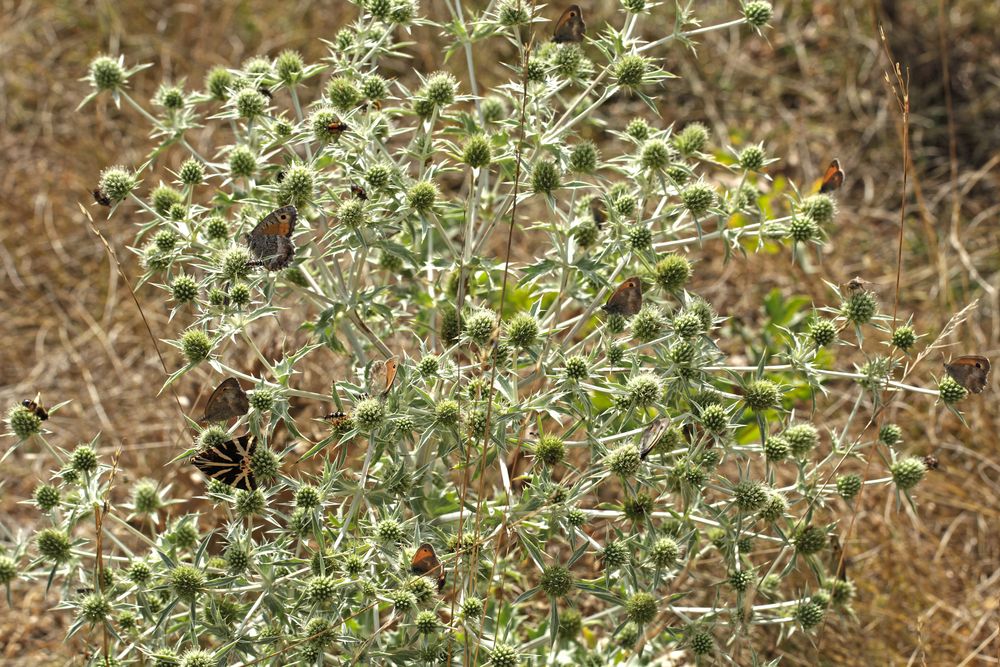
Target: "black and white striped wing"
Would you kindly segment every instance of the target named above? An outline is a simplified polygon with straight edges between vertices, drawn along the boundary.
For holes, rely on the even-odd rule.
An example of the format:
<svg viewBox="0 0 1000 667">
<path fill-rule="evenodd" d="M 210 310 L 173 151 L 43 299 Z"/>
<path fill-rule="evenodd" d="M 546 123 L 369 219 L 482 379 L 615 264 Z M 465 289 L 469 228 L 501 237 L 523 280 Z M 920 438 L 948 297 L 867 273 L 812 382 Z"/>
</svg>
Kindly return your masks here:
<svg viewBox="0 0 1000 667">
<path fill-rule="evenodd" d="M 201 452 L 191 459 L 191 463 L 207 476 L 213 478 L 237 489 L 252 490 L 257 486 L 251 470 L 251 457 L 257 444 L 251 434 L 247 433 L 225 443 L 219 447 Z"/>
</svg>

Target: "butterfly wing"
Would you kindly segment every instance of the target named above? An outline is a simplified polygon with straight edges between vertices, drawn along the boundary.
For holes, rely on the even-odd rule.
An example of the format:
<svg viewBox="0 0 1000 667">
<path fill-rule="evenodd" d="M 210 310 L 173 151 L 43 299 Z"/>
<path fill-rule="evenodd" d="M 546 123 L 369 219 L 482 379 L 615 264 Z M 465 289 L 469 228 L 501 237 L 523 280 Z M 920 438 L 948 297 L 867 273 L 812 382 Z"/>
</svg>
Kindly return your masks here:
<svg viewBox="0 0 1000 667">
<path fill-rule="evenodd" d="M 251 236 L 258 236 L 262 235 L 269 236 L 277 235 L 278 236 L 291 237 L 297 221 L 297 209 L 293 206 L 289 205 L 277 209 L 271 212 L 260 221 L 251 232 Z"/>
<path fill-rule="evenodd" d="M 598 228 L 600 230 L 607 219 L 607 212 L 604 201 L 601 197 L 596 197 L 590 201 L 590 211 L 593 219 Z"/>
<path fill-rule="evenodd" d="M 820 193 L 825 193 L 838 190 L 842 186 L 844 179 L 844 173 L 840 165 L 839 160 L 834 159 L 828 167 L 824 175 L 820 189 Z"/>
<path fill-rule="evenodd" d="M 294 206 L 285 206 L 273 211 L 258 223 L 248 236 L 248 244 L 251 251 L 261 265 L 268 270 L 279 270 L 288 266 L 294 256 L 294 246 L 290 238 L 294 230 L 297 219 L 297 211 Z"/>
<path fill-rule="evenodd" d="M 606 304 L 603 308 L 609 315 L 621 315 L 626 317 L 630 317 L 638 313 L 642 305 L 642 299 L 641 282 L 638 277 L 631 277 L 623 282 L 611 296 Z"/>
<path fill-rule="evenodd" d="M 394 356 L 386 360 L 381 360 L 373 362 L 369 369 L 368 378 L 368 385 L 369 393 L 374 396 L 387 396 L 394 382 L 398 368 L 398 359 Z"/>
<path fill-rule="evenodd" d="M 225 380 L 213 391 L 206 405 L 205 414 L 201 421 L 223 421 L 246 414 L 249 409 L 249 403 L 247 395 L 236 378 L 230 377 Z"/>
<path fill-rule="evenodd" d="M 958 358 L 944 365 L 948 374 L 970 392 L 977 394 L 982 392 L 987 386 L 991 369 L 990 361 L 986 357 L 975 355 L 966 355 Z"/>
<path fill-rule="evenodd" d="M 192 464 L 208 477 L 215 479 L 235 488 L 245 490 L 254 490 L 257 485 L 250 466 L 251 458 L 257 445 L 252 434 L 248 433 L 233 440 L 228 441 L 217 447 L 200 452 L 191 459 Z"/>
<path fill-rule="evenodd" d="M 643 432 L 640 441 L 640 458 L 644 461 L 653 450 L 665 433 L 671 424 L 671 420 L 667 417 L 662 417 L 649 424 Z"/>
<path fill-rule="evenodd" d="M 564 11 L 557 22 L 554 30 L 553 41 L 557 43 L 574 42 L 582 42 L 584 35 L 586 26 L 582 18 L 582 12 L 579 6 L 574 4 Z"/>
</svg>

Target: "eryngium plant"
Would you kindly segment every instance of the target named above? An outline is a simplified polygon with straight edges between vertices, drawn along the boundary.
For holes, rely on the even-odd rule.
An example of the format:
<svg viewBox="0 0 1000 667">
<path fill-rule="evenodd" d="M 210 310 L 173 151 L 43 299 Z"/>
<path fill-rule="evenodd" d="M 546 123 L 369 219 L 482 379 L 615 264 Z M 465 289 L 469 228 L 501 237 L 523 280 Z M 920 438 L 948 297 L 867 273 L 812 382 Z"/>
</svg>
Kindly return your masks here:
<svg viewBox="0 0 1000 667">
<path fill-rule="evenodd" d="M 100 176 L 98 202 L 133 212 L 143 284 L 158 288 L 177 323 L 168 384 L 211 388 L 230 375 L 250 389 L 250 412 L 228 431 L 190 420 L 194 440 L 209 448 L 248 430 L 255 438 L 251 489 L 207 479 L 199 499 L 172 497 L 171 486 L 193 473 L 184 450 L 160 478 L 116 490 L 112 448 L 98 440 L 69 451 L 50 443 L 41 421 L 26 407 L 13 408 L 7 423 L 19 446 L 46 447 L 58 472 L 34 494 L 41 524 L 30 540 L 9 539 L 0 558 L 0 584 L 23 578 L 60 586 L 65 609 L 101 664 L 209 665 L 224 664 L 611 664 L 679 649 L 693 656 L 729 655 L 740 665 L 769 628 L 818 632 L 827 615 L 849 613 L 854 586 L 834 538 L 866 484 L 908 499 L 927 468 L 903 452 L 898 431 L 881 422 L 886 404 L 903 390 L 939 394 L 903 384 L 917 339 L 911 327 L 901 336 L 872 293 L 835 288 L 840 303 L 775 321 L 739 355 L 752 365 L 733 365 L 723 332 L 727 318 L 689 288 L 700 253 L 732 258 L 785 242 L 800 253 L 823 241 L 837 214 L 833 196 L 773 193 L 764 145 L 720 146 L 703 125 L 663 126 L 654 110 L 680 84 L 663 68 L 669 54 L 707 31 L 740 25 L 760 31 L 772 15 L 766 2 L 748 2 L 729 23 L 700 27 L 684 8 L 674 8 L 673 31 L 651 42 L 636 37 L 649 16 L 642 1 L 627 0 L 614 25 L 588 27 L 586 42 L 556 43 L 529 3 L 507 0 L 474 17 L 456 3 L 441 38 L 468 62 L 464 82 L 447 72 L 417 73 L 404 81 L 379 72 L 382 61 L 408 52 L 402 41 L 419 14 L 410 0 L 367 0 L 317 64 L 289 51 L 210 71 L 200 92 L 165 82 L 148 105 L 132 97 L 129 80 L 142 69 L 105 56 L 90 64 L 93 95 L 111 94 L 148 120 L 156 146 L 142 166 L 111 166 Z M 284 205 L 297 209 L 289 261 L 261 260 L 246 237 L 262 218 Z M 840 423 L 811 423 L 809 416 L 831 380 L 857 395 L 857 408 Z M 506 57 L 514 78 L 484 91 L 471 46 L 479 41 Z M 889 341 L 853 371 L 833 369 L 842 334 L 860 345 L 863 335 Z M 614 290 L 631 275 L 642 282 L 642 308 L 601 310 Z M 648 103 L 646 119 L 600 114 L 622 96 Z M 400 365 L 389 388 L 367 380 L 373 362 L 394 356 Z M 302 386 L 306 368 L 325 372 L 322 386 Z M 962 399 L 957 383 L 944 400 Z"/>
</svg>

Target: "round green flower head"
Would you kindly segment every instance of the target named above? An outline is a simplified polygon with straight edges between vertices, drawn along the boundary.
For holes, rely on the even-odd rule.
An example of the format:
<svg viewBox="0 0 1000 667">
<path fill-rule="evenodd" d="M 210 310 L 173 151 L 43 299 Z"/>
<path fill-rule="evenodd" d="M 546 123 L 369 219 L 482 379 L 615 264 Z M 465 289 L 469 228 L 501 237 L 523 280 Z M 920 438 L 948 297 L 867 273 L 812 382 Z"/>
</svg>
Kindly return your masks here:
<svg viewBox="0 0 1000 667">
<path fill-rule="evenodd" d="M 690 263 L 686 257 L 673 253 L 665 255 L 656 265 L 654 271 L 656 283 L 666 291 L 675 291 L 683 287 L 689 280 L 693 271 Z"/>
<path fill-rule="evenodd" d="M 528 8 L 522 0 L 505 0 L 501 3 L 498 15 L 498 20 L 501 25 L 507 27 L 517 26 L 527 24 L 531 18 L 528 12 Z"/>
<path fill-rule="evenodd" d="M 46 484 L 37 486 L 34 492 L 34 500 L 39 509 L 44 512 L 48 512 L 58 506 L 61 500 L 61 495 L 57 487 Z"/>
<path fill-rule="evenodd" d="M 0 585 L 8 586 L 17 576 L 18 574 L 18 564 L 14 559 L 8 556 L 0 554 Z"/>
<path fill-rule="evenodd" d="M 836 206 L 834 201 L 829 195 L 823 194 L 819 194 L 806 198 L 801 205 L 801 210 L 804 215 L 814 220 L 817 224 L 822 225 L 830 223 L 833 219 L 836 213 Z"/>
<path fill-rule="evenodd" d="M 699 335 L 703 332 L 703 321 L 695 312 L 683 311 L 673 318 L 671 325 L 675 333 L 683 338 L 693 338 Z"/>
<path fill-rule="evenodd" d="M 398 590 L 390 593 L 390 597 L 397 612 L 404 613 L 417 607 L 418 601 L 414 593 L 408 590 Z"/>
<path fill-rule="evenodd" d="M 39 553 L 43 558 L 56 564 L 66 563 L 72 557 L 71 548 L 71 540 L 67 533 L 61 530 L 54 528 L 47 528 L 39 532 L 35 539 L 37 549 Z"/>
<path fill-rule="evenodd" d="M 653 171 L 660 171 L 664 169 L 669 165 L 671 157 L 671 152 L 666 142 L 660 139 L 650 139 L 643 144 L 640 157 L 640 163 L 643 169 Z"/>
<path fill-rule="evenodd" d="M 301 207 L 307 204 L 313 197 L 315 182 L 315 175 L 311 167 L 301 164 L 297 164 L 287 169 L 285 177 L 279 187 L 279 200 Z"/>
<path fill-rule="evenodd" d="M 181 274 L 176 277 L 171 285 L 171 292 L 172 298 L 180 304 L 191 303 L 198 297 L 198 285 L 194 278 Z"/>
<path fill-rule="evenodd" d="M 189 364 L 196 364 L 208 358 L 212 349 L 212 344 L 207 334 L 199 329 L 192 329 L 185 332 L 180 339 L 180 346 L 183 353 Z"/>
<path fill-rule="evenodd" d="M 407 193 L 407 200 L 410 207 L 420 213 L 426 213 L 431 210 L 438 196 L 438 188 L 432 181 L 422 181 L 416 183 L 410 187 Z"/>
<path fill-rule="evenodd" d="M 762 146 L 758 144 L 745 147 L 740 153 L 738 159 L 741 168 L 747 171 L 759 171 L 764 165 L 767 158 Z"/>
<path fill-rule="evenodd" d="M 635 118 L 630 121 L 626 127 L 625 133 L 638 142 L 642 142 L 647 140 L 651 133 L 651 128 L 646 120 L 642 118 Z"/>
<path fill-rule="evenodd" d="M 714 641 L 711 634 L 705 631 L 701 630 L 692 634 L 688 641 L 693 653 L 698 656 L 705 655 L 711 652 L 714 647 Z"/>
<path fill-rule="evenodd" d="M 370 430 L 376 427 L 383 421 L 384 415 L 384 410 L 382 401 L 374 398 L 370 398 L 360 401 L 355 408 L 354 415 L 355 423 L 361 428 L 365 430 Z"/>
<path fill-rule="evenodd" d="M 794 216 L 788 227 L 788 234 L 789 238 L 796 242 L 803 243 L 809 242 L 819 238 L 820 231 L 818 226 L 814 220 L 809 216 Z"/>
<path fill-rule="evenodd" d="M 362 96 L 361 92 L 350 77 L 337 77 L 330 80 L 327 86 L 326 91 L 327 97 L 334 108 L 341 111 L 348 111 L 353 109 L 361 102 Z"/>
<path fill-rule="evenodd" d="M 940 397 L 943 402 L 947 404 L 952 404 L 967 398 L 968 392 L 965 388 L 949 375 L 945 375 L 939 382 L 938 389 L 940 393 Z"/>
<path fill-rule="evenodd" d="M 171 570 L 169 577 L 171 588 L 178 597 L 189 600 L 195 597 L 204 590 L 206 583 L 206 576 L 201 570 L 194 566 L 185 564 L 177 566 Z"/>
<path fill-rule="evenodd" d="M 579 636 L 582 626 L 582 615 L 577 609 L 566 609 L 559 612 L 559 621 L 558 636 L 563 639 L 572 640 Z"/>
<path fill-rule="evenodd" d="M 490 96 L 482 100 L 480 104 L 480 109 L 486 124 L 494 124 L 500 121 L 506 116 L 507 112 L 506 104 L 502 98 Z"/>
<path fill-rule="evenodd" d="M 810 324 L 809 331 L 809 335 L 813 342 L 818 347 L 824 347 L 829 345 L 835 341 L 837 337 L 837 332 L 835 324 L 830 320 L 823 318 L 817 318 Z"/>
<path fill-rule="evenodd" d="M 458 86 L 458 82 L 453 75 L 447 72 L 437 72 L 429 77 L 424 87 L 424 97 L 436 107 L 443 107 L 452 104 L 455 99 L 455 94 Z"/>
<path fill-rule="evenodd" d="M 42 421 L 34 410 L 30 410 L 21 405 L 16 405 L 8 412 L 8 425 L 10 432 L 14 434 L 19 440 L 25 440 L 36 434 L 40 433 Z"/>
<path fill-rule="evenodd" d="M 505 643 L 497 642 L 490 651 L 488 664 L 492 667 L 518 667 L 521 661 L 518 651 L 513 647 Z"/>
<path fill-rule="evenodd" d="M 515 347 L 523 349 L 528 348 L 536 341 L 539 332 L 539 328 L 537 320 L 527 313 L 518 313 L 506 323 L 506 336 L 509 343 Z"/>
<path fill-rule="evenodd" d="M 753 582 L 755 578 L 753 572 L 746 570 L 740 570 L 731 572 L 728 581 L 729 585 L 735 590 L 739 592 L 746 591 Z"/>
<path fill-rule="evenodd" d="M 638 638 L 639 634 L 639 626 L 633 622 L 628 622 L 620 629 L 614 639 L 615 644 L 621 648 L 628 650 L 633 649 Z"/>
<path fill-rule="evenodd" d="M 241 517 L 246 518 L 262 514 L 266 506 L 266 499 L 263 493 L 258 489 L 250 491 L 241 489 L 237 491 L 235 498 L 235 509 L 237 514 Z"/>
<path fill-rule="evenodd" d="M 152 480 L 144 479 L 136 483 L 132 490 L 132 504 L 135 512 L 142 515 L 146 515 L 154 513 L 163 507 L 163 502 L 156 483 Z"/>
<path fill-rule="evenodd" d="M 127 75 L 121 59 L 116 60 L 108 56 L 99 56 L 90 63 L 90 79 L 93 86 L 100 91 L 114 91 L 124 87 Z"/>
<path fill-rule="evenodd" d="M 563 461 L 566 449 L 563 440 L 556 436 L 547 434 L 541 436 L 535 447 L 535 456 L 547 466 L 553 466 Z"/>
<path fill-rule="evenodd" d="M 574 146 L 570 155 L 568 167 L 571 172 L 585 174 L 590 174 L 597 170 L 599 158 L 599 152 L 595 144 L 590 141 L 584 141 Z"/>
<path fill-rule="evenodd" d="M 892 345 L 905 352 L 912 348 L 916 341 L 917 337 L 913 327 L 909 325 L 903 325 L 896 328 L 893 333 L 891 341 Z"/>
<path fill-rule="evenodd" d="M 280 53 L 275 61 L 275 71 L 279 80 L 289 85 L 293 85 L 301 79 L 303 74 L 305 65 L 301 56 L 297 51 L 291 50 L 285 50 Z"/>
<path fill-rule="evenodd" d="M 223 66 L 216 66 L 207 73 L 205 80 L 205 89 L 214 100 L 219 101 L 224 101 L 228 98 L 229 90 L 232 87 L 234 78 L 231 72 Z"/>
<path fill-rule="evenodd" d="M 473 168 L 480 168 L 488 166 L 492 160 L 492 148 L 489 140 L 482 135 L 474 135 L 467 140 L 463 148 L 462 161 Z"/>
<path fill-rule="evenodd" d="M 753 0 L 744 5 L 743 10 L 744 16 L 748 24 L 755 28 L 760 28 L 765 26 L 772 16 L 773 11 L 771 3 L 761 0 Z"/>
<path fill-rule="evenodd" d="M 418 613 L 414 624 L 420 634 L 430 634 L 436 632 L 440 626 L 440 622 L 436 613 L 432 611 L 422 611 Z"/>
<path fill-rule="evenodd" d="M 531 175 L 531 183 L 532 191 L 536 194 L 549 194 L 561 186 L 561 176 L 558 168 L 555 163 L 547 160 L 541 160 L 534 165 Z"/>
<path fill-rule="evenodd" d="M 689 156 L 701 152 L 706 147 L 709 136 L 707 127 L 700 123 L 692 123 L 685 126 L 679 134 L 675 135 L 673 140 L 674 146 L 682 155 Z"/>
<path fill-rule="evenodd" d="M 884 424 L 879 432 L 879 441 L 884 444 L 891 447 L 896 445 L 901 441 L 902 433 L 902 428 L 895 424 Z"/>
<path fill-rule="evenodd" d="M 596 223 L 592 220 L 588 218 L 583 220 L 572 228 L 572 235 L 577 245 L 583 248 L 588 248 L 593 246 L 597 241 L 600 231 Z"/>
<path fill-rule="evenodd" d="M 341 223 L 354 228 L 359 228 L 367 225 L 368 221 L 368 216 L 363 202 L 357 199 L 348 199 L 341 204 L 337 211 L 337 217 Z"/>
<path fill-rule="evenodd" d="M 655 542 L 650 550 L 650 559 L 657 568 L 669 568 L 675 566 L 679 557 L 680 551 L 679 547 L 675 540 L 669 537 L 661 537 Z"/>
<path fill-rule="evenodd" d="M 336 584 L 332 576 L 315 576 L 307 583 L 305 596 L 307 600 L 313 603 L 320 603 L 332 599 L 336 592 Z"/>
<path fill-rule="evenodd" d="M 471 596 L 462 601 L 460 609 L 462 617 L 472 620 L 478 619 L 482 615 L 483 609 L 483 602 L 479 597 Z"/>
<path fill-rule="evenodd" d="M 367 9 L 374 18 L 385 21 L 390 17 L 393 6 L 392 0 L 370 0 L 365 4 Z"/>
<path fill-rule="evenodd" d="M 804 457 L 818 445 L 819 439 L 819 434 L 816 428 L 812 424 L 806 423 L 799 423 L 788 426 L 781 436 L 789 443 L 791 454 L 795 457 L 800 459 Z"/>
<path fill-rule="evenodd" d="M 574 507 L 568 510 L 566 516 L 567 523 L 571 526 L 578 528 L 586 524 L 586 514 L 583 510 Z"/>
<path fill-rule="evenodd" d="M 733 490 L 733 498 L 736 505 L 742 512 L 749 513 L 758 510 L 767 501 L 768 491 L 766 487 L 759 482 L 751 480 L 745 480 L 738 483 Z"/>
<path fill-rule="evenodd" d="M 91 446 L 81 444 L 72 453 L 70 459 L 70 467 L 77 472 L 81 474 L 91 474 L 97 470 L 98 464 L 97 454 Z"/>
<path fill-rule="evenodd" d="M 424 377 L 435 377 L 439 374 L 440 368 L 440 359 L 437 355 L 429 354 L 421 358 L 417 366 L 417 370 L 420 375 Z"/>
<path fill-rule="evenodd" d="M 927 471 L 927 467 L 921 459 L 913 457 L 898 460 L 890 466 L 890 471 L 894 482 L 900 490 L 907 491 L 915 487 L 924 477 Z"/>
<path fill-rule="evenodd" d="M 388 86 L 384 78 L 374 74 L 366 77 L 362 83 L 362 93 L 367 100 L 376 101 L 381 100 L 387 97 L 388 93 Z"/>
<path fill-rule="evenodd" d="M 553 565 L 546 568 L 542 573 L 540 579 L 540 586 L 543 592 L 550 597 L 555 598 L 563 597 L 571 591 L 573 587 L 573 576 L 567 568 L 561 565 Z"/>
<path fill-rule="evenodd" d="M 816 526 L 806 526 L 797 531 L 794 536 L 792 541 L 798 554 L 811 555 L 822 551 L 826 546 L 828 542 L 827 532 L 823 529 Z"/>
<path fill-rule="evenodd" d="M 663 390 L 662 384 L 660 378 L 650 373 L 640 373 L 639 375 L 629 380 L 626 386 L 626 395 L 629 402 L 638 407 L 648 407 L 653 404 L 661 398 Z"/>
<path fill-rule="evenodd" d="M 681 191 L 680 195 L 683 205 L 695 216 L 701 215 L 707 212 L 716 202 L 716 196 L 714 191 L 710 185 L 699 181 L 699 182 L 688 185 Z"/>
<path fill-rule="evenodd" d="M 192 649 L 184 653 L 181 659 L 180 667 L 214 667 L 219 661 L 212 652 L 198 649 Z"/>
<path fill-rule="evenodd" d="M 135 173 L 123 166 L 116 166 L 105 169 L 101 174 L 99 181 L 99 189 L 104 193 L 115 203 L 121 202 L 129 196 L 139 185 L 139 180 Z"/>
<path fill-rule="evenodd" d="M 648 226 L 642 224 L 638 224 L 630 227 L 627 233 L 627 237 L 629 246 L 633 251 L 638 252 L 651 248 L 653 239 L 653 234 Z"/>
<path fill-rule="evenodd" d="M 585 357 L 579 355 L 575 355 L 565 360 L 565 377 L 569 380 L 575 382 L 586 379 L 589 374 L 589 363 Z"/>
<path fill-rule="evenodd" d="M 648 304 L 643 306 L 640 310 L 633 318 L 630 324 L 634 337 L 643 342 L 648 342 L 660 336 L 666 324 L 662 312 L 658 306 L 654 304 Z"/>
<path fill-rule="evenodd" d="M 788 503 L 786 499 L 782 494 L 775 492 L 768 493 L 767 499 L 758 512 L 758 516 L 763 520 L 770 523 L 775 522 L 783 518 L 788 508 Z"/>
<path fill-rule="evenodd" d="M 867 323 L 877 314 L 878 308 L 878 300 L 874 293 L 864 290 L 859 290 L 850 294 L 841 307 L 841 314 L 849 321 L 857 325 L 863 325 Z"/>
<path fill-rule="evenodd" d="M 831 602 L 836 606 L 845 606 L 851 602 L 856 592 L 854 584 L 852 582 L 835 579 L 829 582 L 829 589 Z"/>
<path fill-rule="evenodd" d="M 615 63 L 614 68 L 614 76 L 618 85 L 623 88 L 630 89 L 638 87 L 642 85 L 649 65 L 647 59 L 642 56 L 634 54 L 629 54 L 624 56 Z"/>
<path fill-rule="evenodd" d="M 255 88 L 244 88 L 235 94 L 234 105 L 237 113 L 240 118 L 249 120 L 253 120 L 263 115 L 267 108 L 267 100 L 265 96 Z"/>
<path fill-rule="evenodd" d="M 860 476 L 852 474 L 838 476 L 836 480 L 836 488 L 839 495 L 846 500 L 852 500 L 860 491 L 864 482 Z"/>
<path fill-rule="evenodd" d="M 391 518 L 387 518 L 378 522 L 375 528 L 375 534 L 380 541 L 388 543 L 397 543 L 401 541 L 403 537 L 403 533 L 401 525 L 396 519 Z"/>
<path fill-rule="evenodd" d="M 103 594 L 95 592 L 87 595 L 80 601 L 78 612 L 79 618 L 92 624 L 104 621 L 110 614 L 112 610 L 111 604 Z"/>
<path fill-rule="evenodd" d="M 634 445 L 628 444 L 620 447 L 609 453 L 606 459 L 607 466 L 611 472 L 623 478 L 628 478 L 634 476 L 639 469 L 641 464 L 640 452 Z"/>
<path fill-rule="evenodd" d="M 781 436 L 771 436 L 765 441 L 762 448 L 766 458 L 769 462 L 776 463 L 781 461 L 787 458 L 792 450 L 788 440 Z"/>
<path fill-rule="evenodd" d="M 231 176 L 235 178 L 248 178 L 253 176 L 257 169 L 257 156 L 250 147 L 239 145 L 233 148 L 229 154 L 229 167 Z"/>
<path fill-rule="evenodd" d="M 129 580 L 138 585 L 141 586 L 149 582 L 152 577 L 152 569 L 145 561 L 134 561 L 129 567 L 126 574 Z"/>
<path fill-rule="evenodd" d="M 193 549 L 197 544 L 199 537 L 197 530 L 193 523 L 188 521 L 182 521 L 176 525 L 168 536 L 168 540 L 181 549 Z"/>
<path fill-rule="evenodd" d="M 795 618 L 805 630 L 810 630 L 822 622 L 824 611 L 823 607 L 813 601 L 809 601 L 801 604 L 795 611 Z"/>
<path fill-rule="evenodd" d="M 205 167 L 201 162 L 192 158 L 185 161 L 182 165 L 178 175 L 181 182 L 188 186 L 194 186 L 202 183 L 205 175 Z"/>
<path fill-rule="evenodd" d="M 178 236 L 171 230 L 165 229 L 158 232 L 154 238 L 154 244 L 160 251 L 169 252 L 175 249 L 178 241 Z"/>
<path fill-rule="evenodd" d="M 273 483 L 277 478 L 280 468 L 280 457 L 269 448 L 258 444 L 251 457 L 250 466 L 253 474 L 259 484 L 266 485 Z"/>
<path fill-rule="evenodd" d="M 175 205 L 179 205 L 183 203 L 183 195 L 172 187 L 164 185 L 160 185 L 153 189 L 150 195 L 150 202 L 156 213 L 162 216 L 167 216 L 170 211 Z M 172 237 L 174 234 L 169 230 L 163 230 L 158 234 L 169 233 Z M 168 250 L 173 248 L 164 248 L 160 245 L 161 249 Z"/>
<path fill-rule="evenodd" d="M 340 115 L 336 110 L 329 108 L 321 108 L 312 113 L 309 119 L 309 125 L 312 131 L 314 138 L 320 143 L 324 144 L 334 142 L 339 139 L 342 134 L 347 129 L 347 125 L 340 120 Z"/>
<path fill-rule="evenodd" d="M 755 412 L 759 412 L 778 407 L 781 399 L 781 392 L 778 386 L 770 380 L 762 379 L 751 381 L 745 388 L 744 393 L 744 399 L 748 408 Z"/>
<path fill-rule="evenodd" d="M 250 564 L 250 556 L 244 547 L 238 544 L 230 544 L 225 551 L 225 560 L 227 569 L 230 574 L 238 575 L 246 571 Z"/>
<path fill-rule="evenodd" d="M 573 78 L 579 75 L 581 67 L 586 60 L 583 52 L 579 45 L 572 43 L 567 43 L 555 48 L 552 58 L 552 64 L 558 75 L 567 78 Z M 546 52 L 542 51 L 543 58 Z"/>
<path fill-rule="evenodd" d="M 465 326 L 465 333 L 471 341 L 479 345 L 483 345 L 491 340 L 495 326 L 496 316 L 492 311 L 485 309 L 481 309 L 468 316 L 464 324 Z"/>
<path fill-rule="evenodd" d="M 627 617 L 632 621 L 640 625 L 643 625 L 650 622 L 655 618 L 658 611 L 658 604 L 656 600 L 650 593 L 644 592 L 639 592 L 634 594 L 626 601 L 625 608 Z"/>
</svg>

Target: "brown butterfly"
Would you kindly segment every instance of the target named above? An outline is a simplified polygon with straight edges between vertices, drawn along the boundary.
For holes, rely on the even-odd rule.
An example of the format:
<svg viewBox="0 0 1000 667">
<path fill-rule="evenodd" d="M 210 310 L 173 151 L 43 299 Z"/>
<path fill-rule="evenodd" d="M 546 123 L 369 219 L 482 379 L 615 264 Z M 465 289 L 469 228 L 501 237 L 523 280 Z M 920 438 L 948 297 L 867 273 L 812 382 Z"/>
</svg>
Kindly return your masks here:
<svg viewBox="0 0 1000 667">
<path fill-rule="evenodd" d="M 989 360 L 982 356 L 969 355 L 960 357 L 949 363 L 945 363 L 944 367 L 949 375 L 971 393 L 978 394 L 982 392 L 988 384 L 991 365 Z"/>
<path fill-rule="evenodd" d="M 394 356 L 387 359 L 373 362 L 369 368 L 367 382 L 370 395 L 385 397 L 389 394 L 395 379 L 398 369 L 398 359 Z"/>
<path fill-rule="evenodd" d="M 207 402 L 204 416 L 200 421 L 225 421 L 231 418 L 241 416 L 247 413 L 249 409 L 249 403 L 247 395 L 236 378 L 230 376 L 220 384 L 212 393 Z"/>
<path fill-rule="evenodd" d="M 843 184 L 845 176 L 844 171 L 842 170 L 838 159 L 834 159 L 830 164 L 824 174 L 820 189 L 820 193 L 832 192 L 838 190 Z"/>
<path fill-rule="evenodd" d="M 363 187 L 356 185 L 352 184 L 350 187 L 350 191 L 353 196 L 357 199 L 363 201 L 367 201 L 368 197 L 366 191 Z"/>
<path fill-rule="evenodd" d="M 574 42 L 582 42 L 586 27 L 582 17 L 582 13 L 579 5 L 573 4 L 563 12 L 556 24 L 553 37 L 553 41 L 557 43 Z"/>
<path fill-rule="evenodd" d="M 106 207 L 110 207 L 112 204 L 110 197 L 99 187 L 92 190 L 92 195 L 96 203 L 102 206 Z"/>
<path fill-rule="evenodd" d="M 33 413 L 41 420 L 47 420 L 49 417 L 48 411 L 43 407 L 37 403 L 37 399 L 33 400 L 26 399 L 22 401 L 22 406 Z"/>
<path fill-rule="evenodd" d="M 631 277 L 624 281 L 609 298 L 607 302 L 602 308 L 608 315 L 620 315 L 630 317 L 638 313 L 642 305 L 642 293 L 641 280 L 637 277 Z"/>
<path fill-rule="evenodd" d="M 425 576 L 429 576 L 436 579 L 439 593 L 444 588 L 446 580 L 446 576 L 433 548 L 429 543 L 424 543 L 419 546 L 412 559 L 411 564 L 411 571 L 415 574 Z"/>
<path fill-rule="evenodd" d="M 671 421 L 669 417 L 661 417 L 648 425 L 643 432 L 640 441 L 640 459 L 645 460 L 655 447 L 671 425 Z"/>
<path fill-rule="evenodd" d="M 288 266 L 294 256 L 295 248 L 290 238 L 294 230 L 297 219 L 297 212 L 294 206 L 284 206 L 272 212 L 259 222 L 247 237 L 249 248 L 256 260 L 253 264 L 262 266 L 268 270 L 279 270 Z"/>
<path fill-rule="evenodd" d="M 252 434 L 247 433 L 216 447 L 199 453 L 191 459 L 191 463 L 207 476 L 220 481 L 235 488 L 245 490 L 254 490 L 257 486 L 251 467 L 251 458 L 256 448 L 256 442 Z"/>
</svg>

